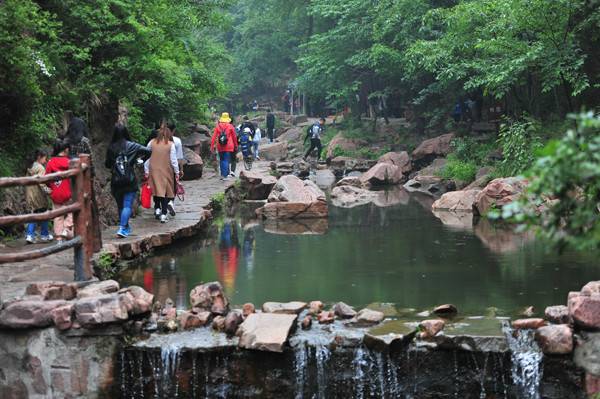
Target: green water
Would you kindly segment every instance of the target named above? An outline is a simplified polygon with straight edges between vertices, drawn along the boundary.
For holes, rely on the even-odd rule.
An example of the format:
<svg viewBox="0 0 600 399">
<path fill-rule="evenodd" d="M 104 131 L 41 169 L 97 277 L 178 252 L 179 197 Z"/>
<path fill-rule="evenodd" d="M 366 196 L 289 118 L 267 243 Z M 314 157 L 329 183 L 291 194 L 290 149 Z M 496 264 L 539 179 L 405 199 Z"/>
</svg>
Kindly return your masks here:
<svg viewBox="0 0 600 399">
<path fill-rule="evenodd" d="M 127 270 L 120 278 L 125 283 L 140 285 L 151 291 L 162 301 L 170 296 L 181 308 L 187 307 L 188 293 L 197 283 L 217 280 L 221 281 L 234 304 L 252 302 L 258 306 L 266 301 L 319 300 L 326 302 L 344 301 L 358 307 L 377 302 L 393 303 L 397 309 L 412 308 L 421 311 L 443 303 L 454 303 L 463 314 L 488 314 L 493 306 L 499 315 L 515 315 L 520 309 L 532 305 L 541 313 L 546 305 L 565 304 L 568 291 L 577 290 L 588 281 L 600 279 L 600 263 L 594 255 L 570 253 L 559 256 L 541 242 L 494 228 L 484 221 L 474 228 L 447 227 L 426 209 L 429 203 L 412 196 L 406 204 L 383 208 L 368 206 L 350 209 L 330 207 L 329 225 L 308 226 L 325 234 L 280 234 L 266 231 L 258 222 L 233 219 L 222 222 L 211 243 L 197 241 L 166 250 L 147 260 L 143 266 Z M 298 233 L 307 226 L 293 225 L 282 228 Z"/>
</svg>

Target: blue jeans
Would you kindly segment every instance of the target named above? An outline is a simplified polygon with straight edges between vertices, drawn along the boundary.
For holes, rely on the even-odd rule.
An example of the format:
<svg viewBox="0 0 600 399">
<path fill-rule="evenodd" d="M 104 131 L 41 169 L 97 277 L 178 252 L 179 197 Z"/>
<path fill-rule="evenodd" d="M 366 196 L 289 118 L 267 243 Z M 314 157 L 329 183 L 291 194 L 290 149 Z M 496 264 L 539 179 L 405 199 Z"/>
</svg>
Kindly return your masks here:
<svg viewBox="0 0 600 399">
<path fill-rule="evenodd" d="M 136 197 L 137 192 L 113 193 L 118 206 L 120 218 L 120 227 L 125 228 L 129 227 L 129 220 L 131 216 L 133 203 Z"/>
<path fill-rule="evenodd" d="M 27 224 L 27 235 L 34 236 L 35 236 L 37 227 L 38 223 L 39 224 L 41 228 L 41 236 L 48 236 L 49 234 L 49 221 L 41 221 L 43 222 L 35 223 L 31 223 Z"/>
<path fill-rule="evenodd" d="M 229 173 L 229 165 L 231 153 L 227 152 L 219 152 L 220 166 L 221 177 L 228 177 Z"/>
</svg>

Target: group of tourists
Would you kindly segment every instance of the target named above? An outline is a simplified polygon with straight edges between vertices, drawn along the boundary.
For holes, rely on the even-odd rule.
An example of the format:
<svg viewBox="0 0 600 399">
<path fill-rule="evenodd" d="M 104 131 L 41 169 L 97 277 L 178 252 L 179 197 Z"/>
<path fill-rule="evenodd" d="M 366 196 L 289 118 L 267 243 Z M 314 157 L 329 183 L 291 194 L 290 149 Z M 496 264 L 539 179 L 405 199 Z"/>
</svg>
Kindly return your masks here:
<svg viewBox="0 0 600 399">
<path fill-rule="evenodd" d="M 248 158 L 260 160 L 259 153 L 259 146 L 262 139 L 262 132 L 260 128 L 251 121 L 248 116 L 243 116 L 242 121 L 239 125 L 235 126 L 229 113 L 225 112 L 221 114 L 213 132 L 210 149 L 212 153 L 218 154 L 219 171 L 222 180 L 226 180 L 231 177 L 235 177 L 235 173 L 237 166 L 237 154 L 241 150 L 243 158 Z M 270 142 L 273 143 L 275 132 L 275 117 L 270 109 L 266 116 L 266 124 L 267 136 Z"/>
<path fill-rule="evenodd" d="M 183 150 L 181 140 L 174 135 L 176 125 L 163 123 L 152 132 L 145 146 L 132 141 L 127 127 L 122 124 L 115 125 L 111 142 L 107 150 L 105 165 L 111 172 L 110 187 L 118 209 L 119 226 L 116 235 L 121 238 L 127 237 L 132 233 L 129 221 L 134 211 L 138 197 L 139 183 L 135 166 L 144 163 L 144 183 L 152 193 L 154 201 L 154 216 L 164 224 L 168 219 L 168 215 L 175 217 L 174 201 L 177 195 L 184 191 L 178 180 L 183 176 Z M 67 111 L 68 127 L 65 135 L 55 141 L 50 159 L 46 151 L 40 149 L 35 152 L 34 159 L 27 171 L 27 176 L 39 176 L 69 170 L 71 160 L 82 154 L 91 154 L 91 148 L 88 128 L 84 121 Z M 49 208 L 56 209 L 67 206 L 72 203 L 73 196 L 70 178 L 54 180 L 47 184 L 26 186 L 26 207 L 33 213 L 46 212 Z M 74 235 L 73 217 L 70 213 L 53 219 L 53 235 L 50 231 L 50 221 L 28 223 L 26 227 L 26 243 L 31 244 L 38 242 L 62 241 L 71 239 Z M 97 214 L 96 197 L 92 195 L 92 212 Z M 94 222 L 94 227 L 100 235 L 99 224 Z"/>
</svg>

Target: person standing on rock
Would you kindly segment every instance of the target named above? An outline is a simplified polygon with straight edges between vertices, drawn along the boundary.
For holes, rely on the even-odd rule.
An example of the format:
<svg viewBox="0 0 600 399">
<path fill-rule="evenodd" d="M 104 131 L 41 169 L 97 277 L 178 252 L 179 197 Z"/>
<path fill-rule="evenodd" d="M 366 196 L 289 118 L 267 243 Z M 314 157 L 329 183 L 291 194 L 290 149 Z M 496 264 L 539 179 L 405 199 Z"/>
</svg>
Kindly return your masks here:
<svg viewBox="0 0 600 399">
<path fill-rule="evenodd" d="M 159 219 L 161 223 L 165 223 L 168 219 L 167 215 L 169 201 L 172 201 L 175 196 L 175 185 L 179 178 L 179 165 L 177 161 L 175 145 L 172 141 L 172 133 L 164 122 L 160 128 L 156 139 L 151 140 L 148 146 L 152 153 L 150 158 L 145 164 L 145 173 L 154 196 L 155 202 L 159 204 L 159 208 L 155 209 L 155 216 Z"/>
<path fill-rule="evenodd" d="M 138 158 L 146 158 L 150 156 L 150 150 L 146 147 L 131 141 L 129 133 L 127 128 L 121 124 L 117 124 L 114 129 L 112 139 L 107 151 L 105 165 L 109 169 L 111 169 L 111 192 L 117 204 L 119 215 L 119 228 L 116 234 L 121 238 L 125 238 L 129 236 L 131 232 L 129 222 L 132 212 L 133 204 L 137 194 L 138 186 L 138 182 L 135 174 L 134 167 Z"/>
<path fill-rule="evenodd" d="M 318 122 L 308 127 L 307 134 L 305 138 L 304 143 L 310 138 L 310 147 L 304 157 L 304 161 L 311 154 L 314 149 L 317 149 L 317 162 L 320 158 L 322 148 L 321 137 L 324 133 L 325 127 L 325 119 L 321 117 Z"/>
<path fill-rule="evenodd" d="M 211 152 L 219 151 L 219 163 L 221 176 L 221 180 L 227 180 L 229 175 L 229 166 L 232 153 L 234 154 L 237 150 L 237 137 L 234 126 L 231 123 L 231 119 L 228 113 L 224 112 L 221 116 L 214 130 L 211 142 Z"/>
<path fill-rule="evenodd" d="M 25 190 L 26 198 L 26 205 L 29 211 L 35 213 L 42 213 L 47 211 L 49 203 L 48 195 L 50 191 L 49 187 L 43 184 L 26 186 Z M 27 176 L 43 176 L 45 173 L 45 165 L 47 161 L 47 153 L 42 150 L 37 150 L 35 154 L 35 160 L 32 165 L 27 171 Z M 49 220 L 39 222 L 41 230 L 40 240 L 43 242 L 48 242 L 53 240 L 53 236 L 49 232 Z M 36 233 L 38 223 L 32 222 L 26 225 L 26 244 L 34 244 Z"/>
<path fill-rule="evenodd" d="M 267 135 L 270 142 L 271 144 L 274 140 L 275 124 L 275 117 L 270 108 L 266 116 L 266 119 Z"/>
<path fill-rule="evenodd" d="M 244 115 L 242 119 L 242 122 L 236 129 L 234 125 L 236 133 L 236 150 L 232 153 L 230 161 L 230 168 L 231 172 L 230 176 L 235 178 L 235 174 L 237 162 L 237 149 L 240 143 L 240 136 L 247 128 L 250 129 L 250 139 L 252 140 L 254 136 L 256 128 L 254 124 L 250 121 L 248 116 Z"/>
</svg>

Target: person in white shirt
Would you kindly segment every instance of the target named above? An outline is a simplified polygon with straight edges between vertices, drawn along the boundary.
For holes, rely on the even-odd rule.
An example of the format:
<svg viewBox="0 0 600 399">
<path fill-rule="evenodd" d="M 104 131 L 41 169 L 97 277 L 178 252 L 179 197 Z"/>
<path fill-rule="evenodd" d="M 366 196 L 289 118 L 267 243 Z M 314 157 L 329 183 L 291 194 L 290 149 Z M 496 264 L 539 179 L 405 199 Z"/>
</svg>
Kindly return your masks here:
<svg viewBox="0 0 600 399">
<path fill-rule="evenodd" d="M 254 156 L 256 160 L 260 160 L 259 155 L 259 149 L 258 151 L 260 141 L 261 141 L 262 136 L 260 128 L 257 127 L 254 134 L 253 138 L 252 145 Z"/>
<path fill-rule="evenodd" d="M 177 162 L 179 166 L 179 178 L 181 179 L 183 176 L 183 170 L 184 158 L 182 142 L 180 138 L 176 136 L 177 132 L 176 131 L 176 125 L 173 123 L 169 123 L 168 127 L 171 131 L 173 135 L 172 140 L 174 144 Z M 174 207 L 174 199 L 169 201 L 168 208 L 169 213 L 172 217 L 176 215 Z M 175 192 L 177 191 L 177 187 L 175 187 Z"/>
</svg>

